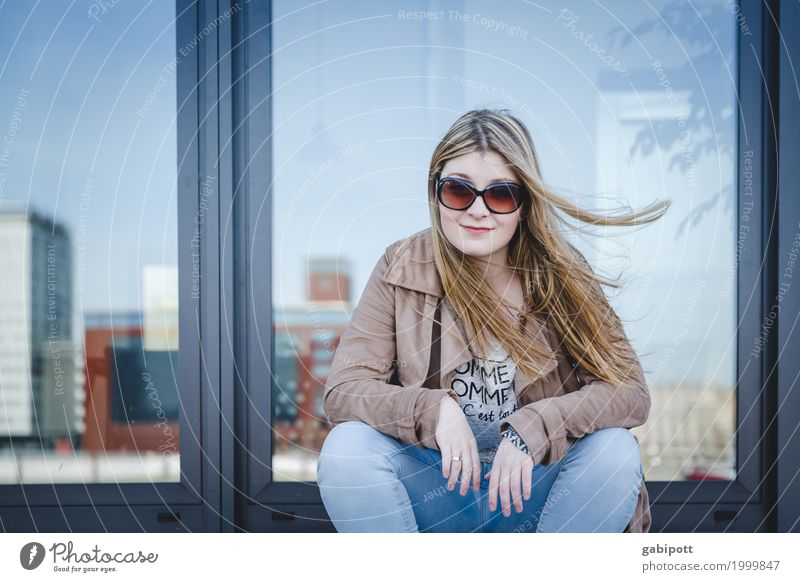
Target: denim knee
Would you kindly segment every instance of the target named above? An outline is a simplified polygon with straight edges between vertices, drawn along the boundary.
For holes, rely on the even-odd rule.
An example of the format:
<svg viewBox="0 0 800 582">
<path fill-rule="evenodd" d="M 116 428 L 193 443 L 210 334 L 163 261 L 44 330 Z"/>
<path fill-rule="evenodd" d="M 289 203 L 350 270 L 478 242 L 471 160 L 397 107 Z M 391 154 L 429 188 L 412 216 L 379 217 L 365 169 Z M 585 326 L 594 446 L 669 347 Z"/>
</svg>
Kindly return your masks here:
<svg viewBox="0 0 800 582">
<path fill-rule="evenodd" d="M 317 462 L 317 480 L 318 484 L 329 479 L 348 480 L 356 476 L 358 472 L 371 468 L 385 468 L 392 465 L 388 454 L 392 448 L 385 446 L 387 442 L 375 428 L 361 421 L 353 420 L 337 424 L 331 430 L 324 440 Z"/>
<path fill-rule="evenodd" d="M 601 485 L 628 487 L 632 484 L 639 484 L 643 475 L 643 470 L 638 442 L 635 437 L 628 429 L 620 427 L 607 427 L 584 436 L 581 440 L 587 439 L 582 450 L 586 457 L 587 470 L 591 472 L 595 480 Z"/>
</svg>

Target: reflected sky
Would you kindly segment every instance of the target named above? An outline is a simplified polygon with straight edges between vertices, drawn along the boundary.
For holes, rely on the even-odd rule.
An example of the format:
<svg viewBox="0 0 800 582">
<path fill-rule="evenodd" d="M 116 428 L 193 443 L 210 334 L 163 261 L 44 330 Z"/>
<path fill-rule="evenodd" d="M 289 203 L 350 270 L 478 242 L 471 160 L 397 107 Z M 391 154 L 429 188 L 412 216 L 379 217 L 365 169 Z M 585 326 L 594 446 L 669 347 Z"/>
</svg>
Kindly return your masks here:
<svg viewBox="0 0 800 582">
<path fill-rule="evenodd" d="M 674 374 L 675 362 L 688 362 L 688 376 L 732 384 L 735 293 L 730 286 L 735 247 L 735 182 L 737 111 L 735 99 L 735 17 L 726 2 L 564 3 L 401 2 L 273 2 L 273 181 L 258 192 L 273 214 L 273 304 L 276 310 L 305 302 L 307 257 L 341 256 L 351 260 L 354 296 L 358 297 L 379 255 L 389 243 L 430 225 L 424 183 L 430 157 L 439 137 L 461 113 L 475 106 L 506 106 L 521 117 L 534 135 L 546 181 L 590 207 L 601 208 L 621 202 L 637 208 L 667 196 L 674 201 L 670 214 L 656 225 L 578 241 L 597 269 L 614 276 L 626 266 L 627 288 L 614 300 L 640 350 L 660 354 L 677 342 L 678 351 L 658 374 Z M 177 264 L 175 39 L 174 2 L 75 2 L 4 3 L 0 9 L 0 132 L 6 137 L 16 125 L 0 180 L 0 205 L 19 199 L 67 226 L 73 236 L 73 257 L 86 281 L 74 298 L 77 311 L 135 311 L 141 308 L 144 266 Z M 707 357 L 693 364 L 692 357 L 702 348 Z M 18 108 L 20 92 L 25 91 L 25 108 Z"/>
<path fill-rule="evenodd" d="M 175 180 L 177 163 L 175 125 L 176 103 L 174 66 L 176 51 L 175 2 L 41 2 L 5 2 L 0 9 L 0 54 L 4 55 L 0 71 L 0 130 L 5 136 L 14 127 L 2 186 L 0 204 L 8 206 L 15 200 L 68 227 L 72 245 L 76 330 L 81 330 L 80 311 L 139 310 L 142 304 L 142 272 L 146 265 L 177 265 L 177 219 Z M 24 107 L 18 107 L 19 94 L 27 90 Z"/>
<path fill-rule="evenodd" d="M 735 16 L 725 2 L 594 3 L 590 2 L 546 3 L 419 2 L 355 4 L 343 2 L 306 3 L 274 2 L 274 216 L 273 291 L 278 318 L 281 306 L 301 304 L 306 296 L 306 257 L 337 255 L 351 260 L 355 297 L 359 296 L 377 259 L 388 244 L 430 225 L 425 186 L 430 155 L 448 126 L 467 109 L 479 106 L 508 107 L 527 124 L 534 137 L 546 181 L 590 208 L 642 207 L 666 196 L 674 201 L 667 218 L 646 228 L 601 231 L 603 238 L 580 236 L 577 242 L 598 270 L 614 277 L 624 269 L 625 289 L 613 299 L 640 351 L 653 353 L 645 365 L 659 381 L 703 379 L 730 386 L 733 381 L 735 304 L 728 281 L 733 275 L 737 106 L 735 100 Z M 662 363 L 658 356 L 676 350 Z M 703 362 L 694 357 L 702 348 Z"/>
</svg>

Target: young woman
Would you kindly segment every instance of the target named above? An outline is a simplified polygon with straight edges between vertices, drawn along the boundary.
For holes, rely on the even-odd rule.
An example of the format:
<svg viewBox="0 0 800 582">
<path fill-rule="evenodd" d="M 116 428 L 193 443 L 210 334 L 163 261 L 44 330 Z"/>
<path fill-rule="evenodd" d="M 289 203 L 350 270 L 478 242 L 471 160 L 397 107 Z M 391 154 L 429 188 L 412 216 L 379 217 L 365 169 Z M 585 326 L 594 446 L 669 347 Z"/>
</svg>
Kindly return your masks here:
<svg viewBox="0 0 800 582">
<path fill-rule="evenodd" d="M 378 262 L 336 350 L 324 392 L 324 411 L 333 426 L 323 445 L 317 466 L 318 483 L 323 502 L 337 532 L 500 531 L 647 532 L 651 522 L 638 441 L 628 429 L 645 423 L 651 400 L 640 364 L 594 273 L 580 253 L 561 236 L 556 209 L 588 224 L 629 225 L 653 222 L 670 206 L 665 200 L 639 212 L 610 217 L 582 210 L 544 185 L 532 140 L 524 124 L 505 110 L 480 109 L 467 112 L 455 122 L 433 152 L 428 187 L 432 227 L 389 245 Z"/>
</svg>

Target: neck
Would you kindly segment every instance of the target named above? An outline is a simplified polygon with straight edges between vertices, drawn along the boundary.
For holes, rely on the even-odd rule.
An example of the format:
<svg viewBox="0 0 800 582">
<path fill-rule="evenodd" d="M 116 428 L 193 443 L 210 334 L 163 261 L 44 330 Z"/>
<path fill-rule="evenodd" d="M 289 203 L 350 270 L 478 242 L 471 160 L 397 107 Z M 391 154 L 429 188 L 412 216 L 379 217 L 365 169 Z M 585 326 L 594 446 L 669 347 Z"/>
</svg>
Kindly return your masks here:
<svg viewBox="0 0 800 582">
<path fill-rule="evenodd" d="M 477 256 L 471 257 L 482 270 L 485 276 L 488 281 L 505 281 L 511 274 L 505 249 L 485 257 Z"/>
</svg>

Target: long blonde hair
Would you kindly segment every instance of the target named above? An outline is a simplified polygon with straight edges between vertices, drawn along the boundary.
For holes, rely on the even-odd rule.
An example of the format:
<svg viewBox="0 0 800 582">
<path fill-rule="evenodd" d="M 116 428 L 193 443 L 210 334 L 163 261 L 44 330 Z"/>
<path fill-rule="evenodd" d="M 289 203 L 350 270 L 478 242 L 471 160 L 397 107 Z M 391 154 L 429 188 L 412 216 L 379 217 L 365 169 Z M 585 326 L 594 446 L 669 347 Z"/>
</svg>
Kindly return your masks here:
<svg viewBox="0 0 800 582">
<path fill-rule="evenodd" d="M 654 203 L 643 210 L 608 216 L 582 209 L 546 185 L 543 181 L 532 138 L 524 124 L 506 109 L 475 109 L 464 114 L 452 125 L 433 152 L 428 177 L 428 197 L 430 205 L 435 263 L 447 298 L 464 325 L 465 331 L 482 353 L 486 353 L 489 335 L 497 340 L 521 369 L 534 378 L 540 377 L 552 356 L 534 344 L 533 348 L 525 335 L 506 318 L 496 317 L 497 307 L 504 303 L 486 282 L 483 271 L 477 262 L 449 242 L 442 229 L 435 189 L 435 183 L 447 161 L 467 153 L 493 151 L 501 155 L 531 196 L 525 200 L 518 229 L 510 241 L 508 260 L 511 270 L 519 276 L 528 308 L 523 317 L 534 315 L 552 323 L 573 359 L 586 371 L 616 386 L 624 385 L 636 362 L 634 353 L 625 346 L 622 325 L 600 287 L 600 283 L 617 287 L 616 283 L 599 278 L 579 251 L 563 238 L 556 227 L 558 221 L 570 225 L 553 210 L 559 209 L 572 218 L 592 225 L 631 226 L 653 222 L 663 216 L 671 204 L 669 200 Z"/>
</svg>

